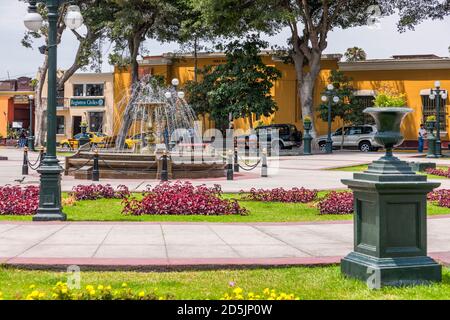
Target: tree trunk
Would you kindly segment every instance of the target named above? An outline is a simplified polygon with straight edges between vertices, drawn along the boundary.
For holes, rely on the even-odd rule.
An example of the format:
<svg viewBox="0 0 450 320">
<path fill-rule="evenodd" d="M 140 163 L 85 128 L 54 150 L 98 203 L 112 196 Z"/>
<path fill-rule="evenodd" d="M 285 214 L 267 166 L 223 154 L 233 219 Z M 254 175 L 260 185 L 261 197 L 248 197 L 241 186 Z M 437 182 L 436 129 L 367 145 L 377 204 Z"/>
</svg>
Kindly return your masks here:
<svg viewBox="0 0 450 320">
<path fill-rule="evenodd" d="M 48 68 L 48 56 L 46 55 L 42 66 L 40 70 L 38 82 L 36 90 L 35 105 L 35 129 L 34 127 L 35 144 L 40 145 L 44 145 L 46 137 L 46 113 L 47 105 L 42 103 L 42 98 L 43 88 L 46 80 Z"/>
<path fill-rule="evenodd" d="M 197 83 L 198 81 L 198 41 L 196 37 L 194 39 L 194 82 Z"/>
<path fill-rule="evenodd" d="M 139 66 L 137 58 L 142 40 L 142 34 L 138 33 L 134 35 L 132 40 L 130 39 L 128 43 L 131 56 L 131 77 L 132 81 L 131 86 L 131 91 L 136 90 L 135 86 L 139 81 Z M 125 141 L 130 127 L 132 123 L 133 104 L 133 100 L 134 99 L 130 98 L 124 111 L 122 117 L 122 123 L 120 128 L 118 134 L 116 142 L 116 149 L 123 149 L 125 145 Z M 132 98 L 134 94 L 132 91 L 131 95 Z"/>
<path fill-rule="evenodd" d="M 303 68 L 303 58 L 301 66 L 296 66 L 296 68 L 300 69 L 302 74 L 298 82 L 298 89 L 301 103 L 302 113 L 302 117 L 308 116 L 313 120 L 312 125 L 311 134 L 313 138 L 317 138 L 317 130 L 315 125 L 314 116 L 314 89 L 316 80 L 320 72 L 321 67 L 320 63 L 321 55 L 322 54 L 314 52 L 308 62 L 310 68 L 309 72 L 305 74 Z M 297 73 L 299 73 L 299 69 Z"/>
</svg>

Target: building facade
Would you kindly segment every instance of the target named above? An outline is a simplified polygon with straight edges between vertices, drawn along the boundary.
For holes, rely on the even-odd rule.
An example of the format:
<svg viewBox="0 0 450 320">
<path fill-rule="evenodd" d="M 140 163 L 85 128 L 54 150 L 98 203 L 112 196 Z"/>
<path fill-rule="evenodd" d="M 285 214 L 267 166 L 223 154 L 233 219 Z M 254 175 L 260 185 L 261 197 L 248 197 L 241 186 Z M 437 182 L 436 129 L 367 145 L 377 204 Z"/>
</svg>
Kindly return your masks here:
<svg viewBox="0 0 450 320">
<path fill-rule="evenodd" d="M 63 139 L 70 138 L 81 132 L 80 125 L 84 122 L 88 124 L 88 131 L 93 132 L 101 132 L 108 135 L 112 135 L 114 126 L 114 94 L 114 78 L 112 73 L 76 73 L 65 83 L 64 90 L 58 92 L 57 105 L 57 140 L 59 141 Z M 47 103 L 47 89 L 45 84 L 43 94 L 43 104 Z"/>
<path fill-rule="evenodd" d="M 406 139 L 405 144 L 412 147 L 416 145 L 418 132 L 420 124 L 424 122 L 427 116 L 436 114 L 436 100 L 429 100 L 430 89 L 436 80 L 440 80 L 442 89 L 450 89 L 450 59 L 438 57 L 433 55 L 417 55 L 395 56 L 390 59 L 369 60 L 356 62 L 341 62 L 341 55 L 323 55 L 321 65 L 322 69 L 316 81 L 316 89 L 314 93 L 314 109 L 321 105 L 321 94 L 325 89 L 332 70 L 340 70 L 352 79 L 352 84 L 355 89 L 355 94 L 366 103 L 368 107 L 373 105 L 374 94 L 383 87 L 389 87 L 407 95 L 407 105 L 415 111 L 408 115 L 402 126 L 402 131 Z M 253 126 L 262 121 L 267 124 L 272 123 L 290 123 L 296 125 L 298 129 L 303 130 L 302 116 L 297 87 L 297 79 L 293 64 L 287 64 L 268 53 L 261 55 L 265 64 L 278 68 L 282 73 L 282 77 L 274 83 L 272 94 L 280 109 L 271 116 L 258 119 L 254 115 Z M 190 55 L 178 56 L 174 59 L 172 54 L 165 54 L 161 56 L 145 57 L 140 63 L 139 75 L 150 74 L 163 75 L 168 84 L 172 78 L 179 78 L 181 87 L 185 82 L 194 78 L 194 58 Z M 130 87 L 131 79 L 129 68 L 116 68 L 114 75 L 114 92 L 116 105 L 122 100 Z M 448 145 L 450 119 L 448 109 L 448 101 L 441 100 L 441 139 Z M 198 65 L 200 69 L 207 65 L 218 65 L 225 61 L 225 54 L 217 53 L 210 54 L 199 54 L 198 59 Z M 315 122 L 319 134 L 326 134 L 327 124 L 319 118 L 316 112 Z M 239 119 L 234 121 L 235 128 L 248 129 L 250 125 L 248 119 Z M 207 117 L 203 120 L 203 127 L 207 129 L 215 125 Z M 119 124 L 122 110 L 116 110 L 115 121 Z M 333 129 L 341 127 L 342 123 L 338 120 L 333 123 Z"/>
<path fill-rule="evenodd" d="M 31 83 L 32 79 L 25 77 L 12 80 L 0 81 L 0 138 L 6 138 L 11 131 L 16 131 L 22 129 L 28 130 L 30 126 L 30 121 L 34 122 L 34 109 L 31 110 L 31 120 L 30 118 L 30 102 L 29 98 L 30 96 L 34 97 L 34 91 Z M 33 101 L 31 101 L 31 108 L 33 108 Z"/>
</svg>

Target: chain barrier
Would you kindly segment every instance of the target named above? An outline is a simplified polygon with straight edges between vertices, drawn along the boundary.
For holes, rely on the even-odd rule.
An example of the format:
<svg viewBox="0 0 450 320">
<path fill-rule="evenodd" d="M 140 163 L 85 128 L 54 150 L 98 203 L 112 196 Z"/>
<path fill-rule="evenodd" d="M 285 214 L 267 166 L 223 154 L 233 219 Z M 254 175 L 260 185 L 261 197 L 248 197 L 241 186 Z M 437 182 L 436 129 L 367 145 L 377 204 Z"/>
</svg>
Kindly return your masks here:
<svg viewBox="0 0 450 320">
<path fill-rule="evenodd" d="M 75 168 L 76 169 L 70 169 L 66 170 L 67 173 L 74 172 L 76 172 L 80 170 L 86 165 L 94 159 L 95 155 L 92 156 L 84 163 L 80 166 Z"/>
<path fill-rule="evenodd" d="M 41 165 L 43 160 L 43 153 L 40 153 L 38 157 L 34 163 L 32 164 L 29 160 L 29 158 L 27 158 L 27 162 L 29 167 L 33 170 L 37 170 Z"/>
<path fill-rule="evenodd" d="M 239 167 L 245 171 L 251 171 L 257 168 L 258 166 L 261 162 L 261 158 L 254 164 L 253 165 L 249 165 L 246 161 L 247 160 L 240 158 L 238 155 L 238 159 L 244 162 L 244 166 L 240 164 L 239 163 Z"/>
</svg>

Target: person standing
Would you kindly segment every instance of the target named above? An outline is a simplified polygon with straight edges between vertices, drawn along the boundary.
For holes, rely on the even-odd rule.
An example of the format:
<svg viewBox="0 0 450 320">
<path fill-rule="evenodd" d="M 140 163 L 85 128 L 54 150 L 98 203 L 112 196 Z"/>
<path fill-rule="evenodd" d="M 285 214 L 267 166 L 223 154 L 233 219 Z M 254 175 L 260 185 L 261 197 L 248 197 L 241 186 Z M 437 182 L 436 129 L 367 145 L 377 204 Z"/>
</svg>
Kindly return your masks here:
<svg viewBox="0 0 450 320">
<path fill-rule="evenodd" d="M 424 143 L 427 136 L 427 132 L 423 124 L 421 124 L 420 127 L 418 134 L 418 151 L 419 153 L 423 153 L 424 147 Z"/>
<path fill-rule="evenodd" d="M 24 129 L 22 129 L 19 136 L 19 147 L 21 148 L 25 147 L 26 143 L 27 137 L 26 133 Z"/>
</svg>

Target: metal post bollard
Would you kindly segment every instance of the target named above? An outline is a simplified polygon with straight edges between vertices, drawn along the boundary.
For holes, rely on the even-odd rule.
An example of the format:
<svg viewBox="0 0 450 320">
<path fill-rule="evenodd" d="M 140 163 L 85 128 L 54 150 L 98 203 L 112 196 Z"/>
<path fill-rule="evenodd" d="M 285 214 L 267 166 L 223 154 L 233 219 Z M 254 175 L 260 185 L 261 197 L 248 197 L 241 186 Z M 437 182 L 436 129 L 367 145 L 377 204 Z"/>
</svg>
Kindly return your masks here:
<svg viewBox="0 0 450 320">
<path fill-rule="evenodd" d="M 231 150 L 230 149 L 228 153 L 227 166 L 227 180 L 232 180 L 234 179 L 233 164 L 233 151 Z"/>
<path fill-rule="evenodd" d="M 44 158 L 44 149 L 45 148 L 41 147 L 39 149 L 39 164 L 40 162 L 39 166 L 41 164 Z"/>
<path fill-rule="evenodd" d="M 28 149 L 26 146 L 24 149 L 23 159 L 22 170 L 22 175 L 27 175 L 29 174 L 28 169 Z"/>
<path fill-rule="evenodd" d="M 267 149 L 263 149 L 261 157 L 262 166 L 261 169 L 261 177 L 268 177 L 268 173 L 267 158 Z"/>
<path fill-rule="evenodd" d="M 167 152 L 164 150 L 162 157 L 162 162 L 161 177 L 161 181 L 165 182 L 168 181 L 168 159 Z"/>
<path fill-rule="evenodd" d="M 99 155 L 98 150 L 95 150 L 94 155 L 93 167 L 92 176 L 92 181 L 99 181 L 100 176 L 99 167 Z"/>
<path fill-rule="evenodd" d="M 235 147 L 234 154 L 234 172 L 239 172 L 238 151 L 237 147 L 236 149 Z"/>
</svg>

